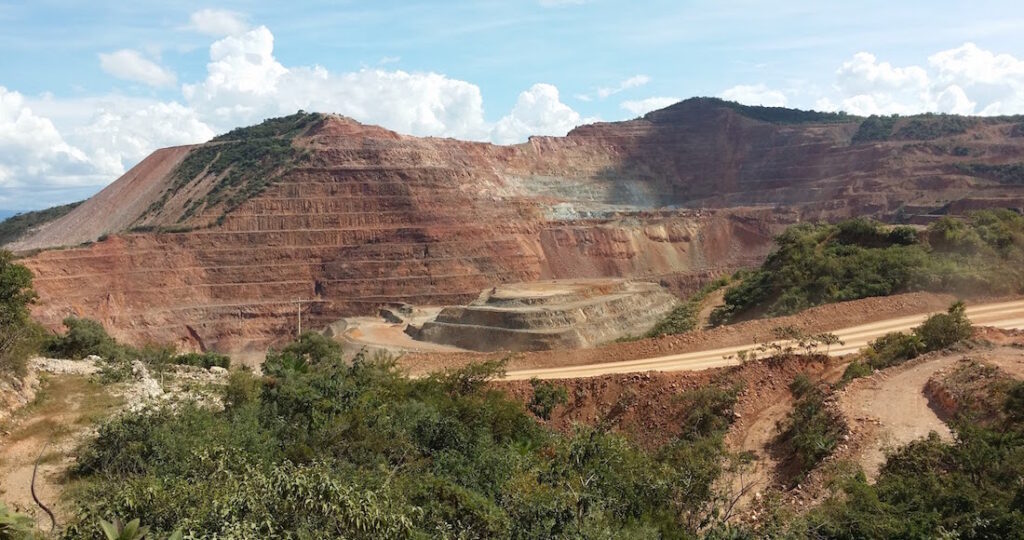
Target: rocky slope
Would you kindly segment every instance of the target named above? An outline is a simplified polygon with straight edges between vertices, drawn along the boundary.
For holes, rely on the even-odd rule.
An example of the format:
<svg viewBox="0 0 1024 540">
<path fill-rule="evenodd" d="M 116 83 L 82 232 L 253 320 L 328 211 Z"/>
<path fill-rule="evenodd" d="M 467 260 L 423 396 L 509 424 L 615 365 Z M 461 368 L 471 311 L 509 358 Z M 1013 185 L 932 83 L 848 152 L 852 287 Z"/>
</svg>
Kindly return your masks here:
<svg viewBox="0 0 1024 540">
<path fill-rule="evenodd" d="M 385 303 L 448 304 L 471 301 L 481 290 L 499 283 L 570 277 L 631 277 L 657 280 L 682 292 L 711 276 L 753 263 L 766 254 L 773 234 L 796 220 L 863 215 L 922 220 L 935 212 L 989 206 L 1023 206 L 1024 188 L 1013 167 L 1024 158 L 1019 119 L 976 119 L 949 127 L 946 116 L 903 119 L 865 138 L 862 118 L 743 106 L 696 98 L 632 121 L 584 126 L 563 137 L 534 137 L 527 143 L 507 147 L 445 139 L 409 137 L 335 116 L 302 113 L 229 133 L 204 145 L 160 150 L 72 212 L 7 246 L 24 253 L 42 299 L 35 314 L 51 327 L 71 313 L 101 319 L 119 339 L 173 341 L 186 347 L 228 351 L 259 350 L 293 332 L 298 309 L 313 328 L 344 315 L 369 313 Z"/>
</svg>

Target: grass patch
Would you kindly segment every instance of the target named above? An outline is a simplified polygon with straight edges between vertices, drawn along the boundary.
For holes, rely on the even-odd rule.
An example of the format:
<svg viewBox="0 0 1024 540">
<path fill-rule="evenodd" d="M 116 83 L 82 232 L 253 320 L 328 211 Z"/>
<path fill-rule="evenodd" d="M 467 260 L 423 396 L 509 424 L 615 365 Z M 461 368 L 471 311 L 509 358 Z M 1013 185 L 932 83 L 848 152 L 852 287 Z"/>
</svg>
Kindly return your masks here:
<svg viewBox="0 0 1024 540">
<path fill-rule="evenodd" d="M 73 433 L 72 426 L 89 426 L 107 418 L 123 404 L 123 399 L 112 394 L 108 388 L 84 375 L 51 375 L 42 380 L 40 389 L 32 402 L 17 413 L 11 422 L 12 430 L 7 440 L 13 442 L 21 441 L 34 438 L 59 440 Z"/>
</svg>

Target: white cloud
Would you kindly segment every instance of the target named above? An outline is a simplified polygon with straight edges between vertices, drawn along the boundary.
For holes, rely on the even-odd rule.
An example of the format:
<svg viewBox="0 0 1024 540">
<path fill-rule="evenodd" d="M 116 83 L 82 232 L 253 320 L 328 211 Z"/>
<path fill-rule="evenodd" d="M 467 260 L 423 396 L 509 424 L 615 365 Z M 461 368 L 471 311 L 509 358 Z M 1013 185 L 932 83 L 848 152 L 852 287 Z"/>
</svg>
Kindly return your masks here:
<svg viewBox="0 0 1024 540">
<path fill-rule="evenodd" d="M 554 85 L 538 83 L 520 94 L 515 105 L 510 113 L 497 122 L 491 131 L 491 140 L 500 143 L 512 143 L 521 141 L 530 135 L 564 135 L 570 130 L 584 122 L 578 113 L 560 101 L 559 91 Z"/>
<path fill-rule="evenodd" d="M 843 64 L 837 72 L 838 107 L 855 114 L 910 114 L 930 111 L 963 114 L 993 115 L 998 114 L 1016 114 L 1024 111 L 1024 61 L 1007 54 L 997 54 L 980 48 L 972 43 L 965 43 L 959 47 L 939 52 L 929 57 L 927 66 L 895 67 L 886 62 L 879 62 L 874 55 L 861 52 Z"/>
<path fill-rule="evenodd" d="M 90 174 L 94 172 L 85 153 L 67 143 L 49 119 L 35 114 L 27 105 L 22 95 L 0 86 L 0 187 L 3 191 L 19 193 L 23 190 L 45 189 L 54 186 L 70 186 L 83 185 L 91 180 Z"/>
<path fill-rule="evenodd" d="M 188 28 L 204 34 L 219 37 L 239 34 L 248 30 L 249 26 L 242 15 L 233 11 L 216 9 L 203 9 L 191 14 Z"/>
<path fill-rule="evenodd" d="M 639 74 L 625 79 L 615 86 L 611 87 L 604 87 L 597 89 L 596 93 L 599 98 L 603 99 L 622 92 L 626 90 L 640 87 L 649 83 L 651 79 L 648 75 Z M 589 96 L 583 96 L 586 97 L 585 101 L 590 99 Z"/>
<path fill-rule="evenodd" d="M 777 107 L 786 105 L 787 101 L 785 94 L 780 91 L 770 89 L 763 84 L 758 84 L 754 85 L 738 85 L 721 92 L 720 97 L 724 99 L 750 105 L 773 106 Z"/>
<path fill-rule="evenodd" d="M 636 116 L 641 116 L 651 111 L 667 107 L 682 100 L 676 97 L 651 97 L 640 100 L 632 100 L 621 102 L 620 107 Z"/>
<path fill-rule="evenodd" d="M 935 112 L 968 115 L 1008 115 L 1024 113 L 1024 61 L 1008 54 L 998 54 L 982 49 L 971 42 L 957 47 L 928 56 L 926 65 L 895 66 L 867 52 L 859 52 L 838 67 L 831 92 L 826 95 L 809 96 L 815 109 L 829 111 L 841 110 L 860 115 L 916 114 L 926 112 Z M 759 84 L 736 86 L 722 93 L 721 97 L 750 104 L 785 105 L 788 101 L 785 93 Z"/>
<path fill-rule="evenodd" d="M 143 57 L 138 51 L 124 49 L 109 53 L 100 53 L 99 55 L 101 69 L 105 72 L 118 78 L 138 82 L 157 87 L 168 86 L 173 86 L 177 80 L 174 73 L 154 62 Z"/>
<path fill-rule="evenodd" d="M 181 100 L 171 101 L 116 95 L 80 98 L 57 98 L 46 93 L 29 102 L 20 94 L 0 88 L 0 208 L 23 208 L 50 205 L 79 198 L 113 180 L 158 147 L 203 142 L 217 133 L 302 109 L 342 114 L 404 133 L 512 143 L 523 141 L 530 135 L 562 135 L 586 120 L 560 100 L 558 89 L 549 84 L 536 84 L 520 95 L 513 109 L 496 123 L 486 121 L 479 86 L 436 73 L 416 73 L 378 68 L 333 73 L 320 66 L 285 66 L 274 57 L 274 35 L 264 26 L 227 34 L 210 45 L 206 77 L 182 86 Z M 163 85 L 160 74 L 144 65 L 145 58 L 131 50 L 103 56 L 104 68 L 123 77 Z M 32 201 L 23 200 L 30 192 Z"/>
<path fill-rule="evenodd" d="M 177 102 L 164 103 L 156 102 L 145 105 L 123 105 L 112 102 L 98 108 L 88 123 L 71 131 L 67 137 L 89 155 L 93 166 L 108 179 L 116 178 L 125 172 L 128 167 L 144 158 L 156 148 L 207 141 L 215 135 L 215 131 L 199 119 L 194 111 Z"/>
<path fill-rule="evenodd" d="M 242 34 L 221 39 L 211 46 L 206 80 L 183 86 L 183 93 L 187 102 L 201 117 L 221 130 L 257 122 L 267 117 L 293 113 L 299 109 L 339 113 L 366 123 L 374 123 L 405 133 L 478 139 L 486 137 L 487 127 L 484 121 L 482 95 L 476 85 L 434 73 L 412 73 L 371 69 L 335 74 L 319 66 L 290 68 L 282 65 L 273 56 L 273 34 L 263 25 Z"/>
</svg>

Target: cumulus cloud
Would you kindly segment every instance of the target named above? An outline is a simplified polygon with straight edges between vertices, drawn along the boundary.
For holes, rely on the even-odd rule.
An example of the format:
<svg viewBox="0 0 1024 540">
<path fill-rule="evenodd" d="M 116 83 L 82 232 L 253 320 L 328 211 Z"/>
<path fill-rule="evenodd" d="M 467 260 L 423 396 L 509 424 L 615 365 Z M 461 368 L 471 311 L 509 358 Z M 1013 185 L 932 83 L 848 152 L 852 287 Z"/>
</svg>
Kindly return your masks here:
<svg viewBox="0 0 1024 540">
<path fill-rule="evenodd" d="M 240 14 L 229 10 L 211 9 L 202 9 L 191 14 L 188 28 L 203 34 L 219 37 L 238 34 L 248 30 L 249 26 L 244 17 Z"/>
<path fill-rule="evenodd" d="M 720 95 L 721 98 L 749 105 L 772 106 L 785 106 L 787 102 L 786 96 L 780 91 L 770 89 L 763 84 L 757 84 L 755 85 L 738 85 L 723 91 Z"/>
<path fill-rule="evenodd" d="M 1024 113 L 1024 61 L 1008 54 L 999 54 L 985 50 L 972 43 L 966 43 L 958 47 L 938 52 L 928 57 L 925 65 L 896 66 L 868 52 L 858 52 L 837 68 L 831 91 L 824 95 L 812 96 L 814 109 L 832 111 L 840 110 L 859 115 L 916 114 L 926 112 L 934 112 L 967 115 L 1010 115 Z M 738 85 L 722 93 L 721 97 L 749 104 L 784 105 L 788 102 L 786 93 L 759 85 Z"/>
<path fill-rule="evenodd" d="M 101 69 L 105 72 L 118 78 L 143 83 L 154 87 L 173 86 L 177 79 L 173 72 L 142 56 L 138 51 L 124 49 L 109 53 L 100 53 L 99 55 Z"/>
<path fill-rule="evenodd" d="M 155 102 L 142 106 L 138 104 L 126 105 L 110 102 L 98 108 L 88 123 L 69 132 L 68 139 L 89 155 L 92 167 L 108 181 L 123 174 L 127 167 L 141 160 L 157 148 L 207 141 L 215 135 L 214 130 L 199 119 L 195 111 L 177 102 Z"/>
<path fill-rule="evenodd" d="M 530 135 L 564 135 L 573 128 L 583 123 L 579 114 L 568 106 L 561 102 L 558 89 L 550 84 L 538 83 L 520 94 L 511 112 L 498 121 L 491 131 L 491 140 L 500 143 L 511 143 L 518 142 Z"/>
<path fill-rule="evenodd" d="M 926 66 L 895 67 L 868 53 L 858 53 L 837 70 L 835 87 L 839 95 L 836 107 L 857 114 L 910 114 L 930 111 L 960 114 L 994 115 L 999 114 L 1016 114 L 1024 110 L 1024 61 L 1007 54 L 997 54 L 980 48 L 972 43 L 965 43 L 959 47 L 939 52 L 929 57 Z"/>
<path fill-rule="evenodd" d="M 521 93 L 513 109 L 496 123 L 486 121 L 481 92 L 477 85 L 440 74 L 368 68 L 350 72 L 331 72 L 321 66 L 284 66 L 274 55 L 274 36 L 267 27 L 246 28 L 241 21 L 206 11 L 193 15 L 192 26 L 204 32 L 222 34 L 210 47 L 205 78 L 181 85 L 181 99 L 174 101 L 118 96 L 65 99 L 45 95 L 35 100 L 33 112 L 22 95 L 3 89 L 0 116 L 0 207 L 26 208 L 28 204 L 10 201 L 17 194 L 29 192 L 50 199 L 31 203 L 31 207 L 68 201 L 113 180 L 158 147 L 206 141 L 216 133 L 304 109 L 347 115 L 365 123 L 378 124 L 403 133 L 511 143 L 524 141 L 529 135 L 562 135 L 586 120 L 561 101 L 557 87 L 539 83 Z M 173 75 L 133 51 L 125 50 L 100 56 L 103 69 L 117 76 L 157 86 L 173 84 Z M 623 82 L 627 86 L 643 84 L 635 78 Z"/>
<path fill-rule="evenodd" d="M 186 102 L 210 123 L 222 130 L 259 121 L 267 117 L 291 113 L 299 109 L 333 112 L 350 116 L 363 122 L 379 124 L 404 133 L 480 139 L 486 136 L 482 95 L 476 85 L 434 73 L 412 73 L 371 69 L 335 74 L 321 67 L 285 67 L 273 57 L 273 34 L 262 26 L 237 35 L 224 38 L 212 44 L 206 80 L 182 86 Z"/>
<path fill-rule="evenodd" d="M 23 95 L 0 86 L 0 189 L 0 196 L 9 201 L 12 193 L 21 193 L 25 190 L 42 190 L 55 186 L 77 186 L 86 184 L 92 179 L 90 175 L 94 172 L 88 158 L 84 152 L 67 143 L 50 120 L 34 113 L 27 105 Z M 24 203 L 30 201 L 10 201 Z"/>
<path fill-rule="evenodd" d="M 631 113 L 635 116 L 641 116 L 651 111 L 667 107 L 682 100 L 676 97 L 651 97 L 640 100 L 631 100 L 625 101 L 620 104 L 621 108 Z"/>
</svg>

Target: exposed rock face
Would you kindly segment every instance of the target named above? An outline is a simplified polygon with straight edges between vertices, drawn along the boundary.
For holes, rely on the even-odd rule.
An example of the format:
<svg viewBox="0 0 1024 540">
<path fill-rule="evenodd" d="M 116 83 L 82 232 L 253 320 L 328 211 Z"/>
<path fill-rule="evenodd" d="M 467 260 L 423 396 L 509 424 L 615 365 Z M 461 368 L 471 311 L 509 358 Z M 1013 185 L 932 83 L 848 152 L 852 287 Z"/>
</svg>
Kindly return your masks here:
<svg viewBox="0 0 1024 540">
<path fill-rule="evenodd" d="M 678 303 L 678 299 L 657 284 L 630 282 L 618 280 L 567 280 L 563 281 L 545 281 L 499 287 L 486 291 L 474 302 L 466 306 L 444 308 L 434 320 L 411 332 L 418 339 L 479 351 L 526 351 L 581 347 L 611 341 L 617 338 L 645 333 Z"/>
<path fill-rule="evenodd" d="M 630 277 L 658 281 L 683 291 L 712 276 L 758 262 L 770 248 L 773 235 L 795 220 L 863 215 L 930 214 L 970 195 L 965 207 L 991 206 L 1022 199 L 1022 186 L 967 175 L 955 165 L 965 160 L 999 164 L 1024 160 L 1024 138 L 1006 135 L 1015 126 L 1010 120 L 980 122 L 964 133 L 928 141 L 898 141 L 852 144 L 859 122 L 783 124 L 755 120 L 712 100 L 687 101 L 634 121 L 583 126 L 564 137 L 534 137 L 527 143 L 507 147 L 445 139 L 409 137 L 335 116 L 322 116 L 299 131 L 290 144 L 303 159 L 275 172 L 270 186 L 235 206 L 199 205 L 231 171 L 214 175 L 205 169 L 181 190 L 169 192 L 181 163 L 200 148 L 215 152 L 221 142 L 159 151 L 79 208 L 9 247 L 22 251 L 72 245 L 109 233 L 110 238 L 92 245 L 35 254 L 24 260 L 34 273 L 41 300 L 34 314 L 53 328 L 69 313 L 100 319 L 116 336 L 133 342 L 174 341 L 186 347 L 227 351 L 260 350 L 293 332 L 301 305 L 304 327 L 314 328 L 347 315 L 372 313 L 386 304 L 447 305 L 465 303 L 496 284 L 558 278 Z M 140 225 L 188 232 L 128 232 Z"/>
</svg>

